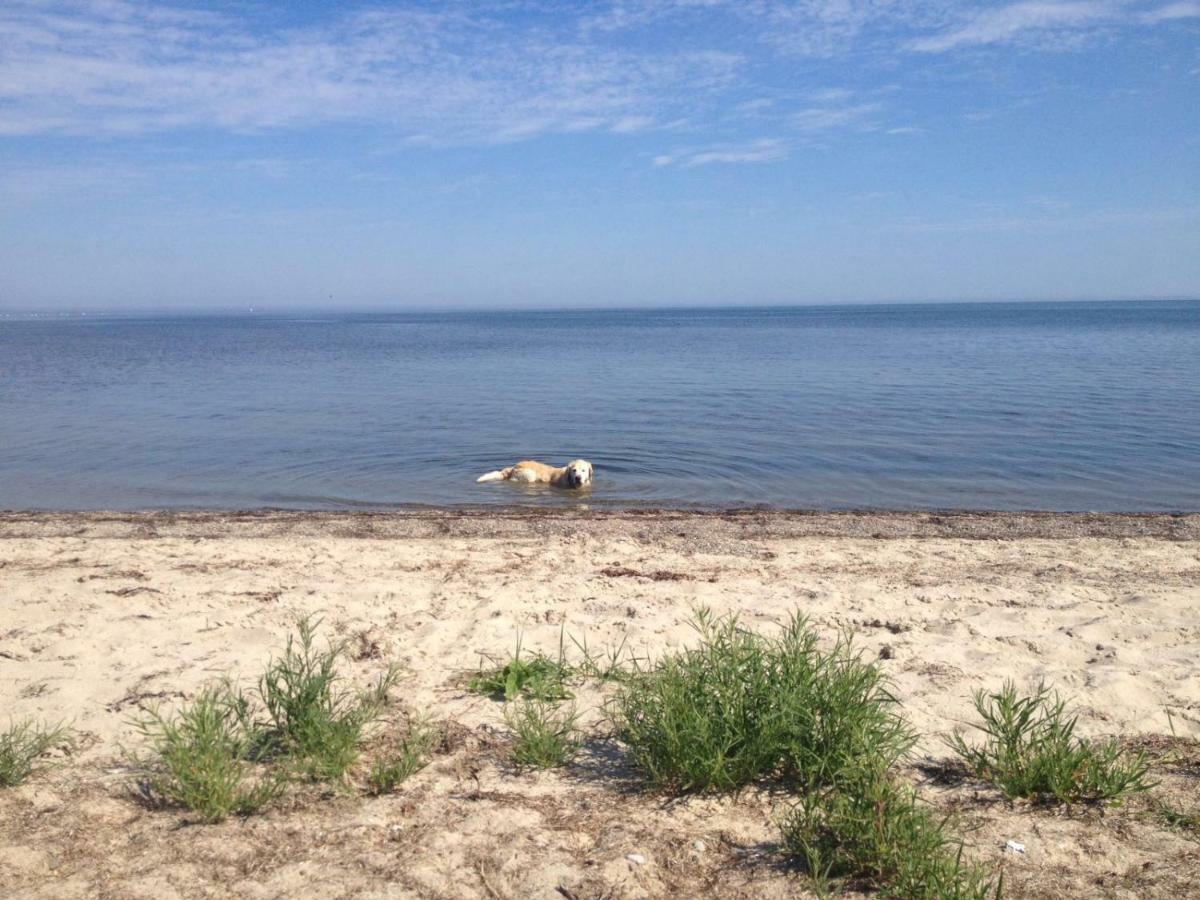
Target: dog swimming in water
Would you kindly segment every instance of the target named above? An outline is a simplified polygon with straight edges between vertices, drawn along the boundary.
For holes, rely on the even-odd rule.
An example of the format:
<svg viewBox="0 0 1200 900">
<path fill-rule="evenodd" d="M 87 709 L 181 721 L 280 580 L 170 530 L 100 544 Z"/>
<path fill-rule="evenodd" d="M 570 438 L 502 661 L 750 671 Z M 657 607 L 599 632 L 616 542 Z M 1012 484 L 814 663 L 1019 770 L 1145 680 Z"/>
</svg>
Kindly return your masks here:
<svg viewBox="0 0 1200 900">
<path fill-rule="evenodd" d="M 538 461 L 526 460 L 507 468 L 486 473 L 477 479 L 477 483 L 496 481 L 510 481 L 524 483 L 542 483 L 564 488 L 578 488 L 591 484 L 593 477 L 593 466 L 589 461 L 577 459 L 561 467 L 554 467 Z"/>
</svg>

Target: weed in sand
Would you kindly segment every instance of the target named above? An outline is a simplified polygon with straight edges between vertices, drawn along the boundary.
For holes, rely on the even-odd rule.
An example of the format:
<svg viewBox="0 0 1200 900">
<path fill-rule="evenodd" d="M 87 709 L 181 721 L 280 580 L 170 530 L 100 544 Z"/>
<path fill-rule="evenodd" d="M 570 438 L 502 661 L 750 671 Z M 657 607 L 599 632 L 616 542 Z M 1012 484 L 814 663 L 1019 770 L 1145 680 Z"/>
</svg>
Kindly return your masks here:
<svg viewBox="0 0 1200 900">
<path fill-rule="evenodd" d="M 885 776 L 871 774 L 864 778 L 844 780 L 840 785 L 807 793 L 781 823 L 784 850 L 810 874 L 820 895 L 828 895 L 836 880 L 850 879 L 871 884 L 882 896 L 936 900 L 983 900 L 1001 897 L 1002 879 L 993 879 L 983 867 L 963 861 L 961 843 L 948 836 L 945 825 L 918 799 L 914 791 Z"/>
<path fill-rule="evenodd" d="M 151 747 L 148 755 L 133 758 L 141 794 L 152 802 L 180 805 L 197 812 L 205 822 L 218 822 L 233 814 L 246 815 L 257 811 L 279 795 L 283 785 L 279 778 L 272 776 L 256 779 L 250 758 L 263 737 L 248 722 L 245 699 L 226 684 L 204 689 L 194 701 L 168 716 L 155 709 L 145 710 L 135 726 Z"/>
<path fill-rule="evenodd" d="M 430 756 L 439 736 L 438 731 L 425 719 L 418 719 L 410 727 L 395 753 L 381 757 L 374 762 L 368 778 L 368 789 L 373 794 L 378 795 L 392 792 L 403 782 L 428 764 Z"/>
<path fill-rule="evenodd" d="M 1165 801 L 1156 801 L 1154 808 L 1164 823 L 1173 830 L 1180 831 L 1195 839 L 1200 839 L 1200 807 L 1188 810 Z"/>
<path fill-rule="evenodd" d="M 983 723 L 973 726 L 986 736 L 982 745 L 970 745 L 959 731 L 950 736 L 947 742 L 976 776 L 997 786 L 1006 796 L 1028 798 L 1041 802 L 1084 803 L 1119 802 L 1127 796 L 1155 786 L 1147 777 L 1149 763 L 1144 753 L 1126 753 L 1115 740 L 1093 745 L 1075 737 L 1076 716 L 1067 714 L 1065 701 L 1041 684 L 1031 696 L 1020 696 L 1015 685 L 1007 681 L 998 693 L 976 692 L 974 703 Z"/>
<path fill-rule="evenodd" d="M 55 747 L 71 747 L 72 738 L 70 729 L 61 724 L 51 726 L 38 723 L 30 718 L 19 721 L 10 721 L 8 728 L 0 734 L 0 787 L 17 786 L 26 780 L 31 773 L 38 758 Z"/>
<path fill-rule="evenodd" d="M 290 636 L 283 656 L 273 660 L 259 682 L 259 693 L 267 714 L 266 736 L 271 751 L 289 758 L 296 772 L 304 777 L 321 781 L 341 781 L 359 758 L 360 745 L 365 729 L 378 719 L 387 703 L 387 695 L 397 678 L 397 671 L 391 667 L 366 691 L 355 691 L 344 686 L 336 665 L 346 653 L 346 643 L 330 643 L 323 651 L 315 648 L 315 634 L 319 623 L 305 617 L 298 622 L 298 635 Z"/>
<path fill-rule="evenodd" d="M 911 747 L 915 736 L 896 712 L 881 671 L 861 659 L 844 639 L 828 652 L 818 648 L 816 635 L 802 618 L 794 617 L 778 637 L 766 637 L 743 630 L 733 616 L 714 620 L 706 609 L 695 616 L 700 645 L 662 659 L 658 665 L 626 680 L 608 708 L 618 736 L 629 748 L 635 762 L 658 787 L 674 791 L 733 789 L 758 780 L 783 777 L 805 787 L 833 784 L 841 774 L 866 768 L 884 770 Z"/>
<path fill-rule="evenodd" d="M 909 789 L 896 783 L 890 769 L 913 746 L 915 734 L 899 715 L 881 670 L 863 660 L 843 637 L 831 650 L 822 650 L 804 619 L 795 616 L 777 637 L 763 637 L 740 628 L 735 617 L 715 619 L 704 609 L 697 612 L 698 646 L 667 657 L 623 683 L 608 708 L 617 734 L 653 783 L 669 791 L 727 790 L 765 779 L 781 780 L 800 793 L 799 803 L 781 823 L 783 850 L 808 870 L 818 891 L 826 892 L 837 878 L 865 880 L 887 896 L 983 900 L 1000 892 L 982 869 L 962 862 L 961 848 Z"/>
<path fill-rule="evenodd" d="M 579 639 L 571 635 L 571 640 L 581 656 L 581 661 L 573 667 L 573 671 L 584 677 L 602 682 L 616 682 L 627 680 L 637 670 L 639 661 L 627 647 L 628 636 L 624 635 L 617 646 L 606 646 L 596 651 L 590 650 L 585 633 Z"/>
<path fill-rule="evenodd" d="M 523 659 L 521 643 L 519 637 L 515 653 L 507 662 L 489 669 L 482 669 L 468 682 L 468 690 L 499 700 L 510 701 L 522 696 L 542 701 L 557 701 L 572 698 L 564 683 L 573 672 L 566 660 L 560 634 L 560 647 L 557 659 L 538 653 Z"/>
<path fill-rule="evenodd" d="M 578 718 L 574 708 L 562 709 L 551 703 L 536 699 L 524 698 L 505 709 L 505 722 L 515 735 L 512 756 L 514 762 L 520 767 L 552 768 L 564 766 L 573 758 L 579 747 Z"/>
</svg>

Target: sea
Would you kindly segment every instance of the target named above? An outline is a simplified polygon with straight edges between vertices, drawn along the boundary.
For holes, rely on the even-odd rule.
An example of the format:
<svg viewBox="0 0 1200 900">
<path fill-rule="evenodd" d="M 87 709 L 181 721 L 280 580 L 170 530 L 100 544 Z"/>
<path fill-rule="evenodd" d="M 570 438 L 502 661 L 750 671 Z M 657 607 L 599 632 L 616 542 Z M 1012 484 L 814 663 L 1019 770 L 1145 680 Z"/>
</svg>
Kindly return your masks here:
<svg viewBox="0 0 1200 900">
<path fill-rule="evenodd" d="M 374 509 L 475 506 L 1132 511 L 1200 511 L 1200 301 L 987 303 L 646 310 L 263 315 L 6 317 L 0 320 L 0 509 Z M 478 475 L 528 457 L 556 464 L 583 457 L 595 465 L 595 484 L 583 492 L 475 481 Z"/>
</svg>

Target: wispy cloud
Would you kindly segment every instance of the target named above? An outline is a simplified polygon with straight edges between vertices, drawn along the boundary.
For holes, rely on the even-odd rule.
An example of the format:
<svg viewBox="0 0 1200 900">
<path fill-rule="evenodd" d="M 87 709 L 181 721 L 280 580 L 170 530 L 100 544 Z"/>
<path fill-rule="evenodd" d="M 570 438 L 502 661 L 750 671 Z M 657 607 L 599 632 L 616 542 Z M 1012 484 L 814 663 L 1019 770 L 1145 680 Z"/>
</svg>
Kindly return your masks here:
<svg viewBox="0 0 1200 900">
<path fill-rule="evenodd" d="M 1148 10 L 1141 14 L 1141 20 L 1148 24 L 1157 24 L 1181 19 L 1196 18 L 1200 17 L 1200 2 L 1195 2 L 1191 0 L 1191 2 L 1174 2 L 1154 9 Z"/>
<path fill-rule="evenodd" d="M 1074 46 L 1096 29 L 1123 26 L 1152 25 L 1200 16 L 1200 2 L 1193 0 L 1151 6 L 1126 0 L 1023 0 L 999 6 L 966 7 L 947 26 L 908 42 L 908 49 L 923 53 L 937 53 L 968 47 L 1021 42 L 1036 43 L 1049 48 Z"/>
<path fill-rule="evenodd" d="M 363 122 L 411 145 L 437 146 L 520 141 L 551 133 L 651 134 L 681 126 L 726 137 L 731 118 L 761 133 L 784 129 L 810 134 L 836 129 L 887 130 L 884 96 L 868 88 L 811 88 L 760 81 L 765 70 L 788 71 L 798 55 L 813 57 L 814 73 L 825 58 L 855 55 L 856 71 L 885 71 L 908 56 L 1011 43 L 1067 44 L 1102 28 L 1155 26 L 1200 17 L 1200 0 L 1033 0 L 987 5 L 959 0 L 560 0 L 480 0 L 471 4 L 445 0 L 327 12 L 305 28 L 282 23 L 286 14 L 256 5 L 219 4 L 221 12 L 135 0 L 4 0 L 0 5 L 0 137 L 51 134 L 106 137 L 198 129 L 249 132 Z"/>
<path fill-rule="evenodd" d="M 848 127 L 867 129 L 873 128 L 870 118 L 882 109 L 882 104 L 878 102 L 867 102 L 836 105 L 832 104 L 806 107 L 791 114 L 790 119 L 796 127 L 805 132 L 816 132 Z"/>
<path fill-rule="evenodd" d="M 53 4 L 14 0 L 0 8 L 0 134 L 132 134 L 181 128 L 264 129 L 366 120 L 442 142 L 508 141 L 544 133 L 587 130 L 636 131 L 658 119 L 683 116 L 694 101 L 727 85 L 741 62 L 737 54 L 710 50 L 635 51 L 580 39 L 574 32 L 511 28 L 483 7 L 471 13 L 460 7 L 362 11 L 310 29 L 265 29 L 228 16 L 167 11 L 130 0 L 82 0 Z"/>
<path fill-rule="evenodd" d="M 964 46 L 1002 43 L 1033 32 L 1042 33 L 1049 31 L 1073 31 L 1083 26 L 1112 19 L 1119 9 L 1113 3 L 1084 0 L 1080 2 L 1042 2 L 1034 0 L 996 8 L 984 8 L 969 15 L 964 23 L 941 33 L 913 41 L 910 48 L 923 52 L 940 52 Z"/>
<path fill-rule="evenodd" d="M 705 147 L 682 149 L 669 154 L 662 154 L 654 157 L 653 164 L 660 167 L 674 165 L 686 168 L 715 164 L 746 164 L 779 162 L 788 156 L 788 147 L 782 140 L 771 138 L 763 138 L 749 142 L 718 144 Z"/>
</svg>

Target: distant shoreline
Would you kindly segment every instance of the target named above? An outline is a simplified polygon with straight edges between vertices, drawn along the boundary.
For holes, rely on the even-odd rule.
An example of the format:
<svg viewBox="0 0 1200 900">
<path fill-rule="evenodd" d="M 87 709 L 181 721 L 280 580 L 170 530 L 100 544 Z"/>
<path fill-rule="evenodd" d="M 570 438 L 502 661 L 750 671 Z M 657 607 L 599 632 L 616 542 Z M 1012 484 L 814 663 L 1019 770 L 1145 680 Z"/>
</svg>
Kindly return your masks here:
<svg viewBox="0 0 1200 900">
<path fill-rule="evenodd" d="M 639 306 L 486 306 L 334 307 L 317 305 L 306 307 L 269 306 L 183 307 L 78 308 L 68 309 L 40 308 L 0 311 L 0 321 L 58 321 L 72 319 L 152 319 L 231 318 L 262 319 L 319 316 L 358 317 L 488 315 L 505 316 L 531 314 L 596 314 L 726 312 L 738 312 L 923 307 L 992 306 L 1091 304 L 1199 303 L 1200 297 L 1185 295 L 1164 296 L 1092 297 L 1037 297 L 1006 299 L 987 297 L 968 299 L 891 299 L 833 302 L 746 304 L 674 304 Z"/>
<path fill-rule="evenodd" d="M 0 538 L 70 536 L 104 538 L 143 536 L 231 536 L 232 531 L 245 536 L 315 535 L 378 538 L 558 536 L 584 527 L 610 532 L 641 530 L 646 541 L 675 537 L 681 525 L 698 532 L 733 526 L 747 537 L 779 538 L 804 537 L 891 538 L 929 537 L 995 540 L 1026 538 L 1158 538 L 1172 540 L 1200 540 L 1200 512 L 1143 513 L 958 510 L 895 511 L 885 510 L 821 510 L 746 508 L 715 509 L 512 507 L 413 507 L 391 510 L 289 510 L 283 509 L 100 511 L 0 511 Z"/>
</svg>

